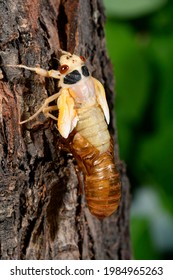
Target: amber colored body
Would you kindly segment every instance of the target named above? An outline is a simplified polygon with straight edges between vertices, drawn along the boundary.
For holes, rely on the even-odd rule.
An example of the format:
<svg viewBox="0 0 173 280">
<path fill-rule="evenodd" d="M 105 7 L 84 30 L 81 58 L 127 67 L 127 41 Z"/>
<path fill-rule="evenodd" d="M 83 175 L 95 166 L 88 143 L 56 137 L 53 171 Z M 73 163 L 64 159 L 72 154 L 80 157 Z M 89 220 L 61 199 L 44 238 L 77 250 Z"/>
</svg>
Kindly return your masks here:
<svg viewBox="0 0 173 280">
<path fill-rule="evenodd" d="M 98 218 L 101 219 L 111 215 L 118 208 L 120 200 L 121 192 L 121 186 L 120 181 L 119 174 L 116 168 L 114 158 L 114 151 L 113 144 L 109 136 L 108 142 L 106 144 L 106 151 L 102 152 L 96 147 L 90 143 L 89 139 L 85 138 L 79 131 L 79 127 L 81 128 L 80 121 L 79 117 L 79 126 L 76 127 L 75 135 L 70 142 L 70 149 L 77 161 L 79 168 L 83 172 L 84 176 L 84 186 L 86 201 L 90 212 Z M 103 126 L 99 117 L 95 121 L 95 134 L 89 137 L 92 137 L 91 141 L 96 138 L 97 133 L 100 128 L 98 122 Z M 104 135 L 104 130 L 109 134 L 106 123 L 105 124 L 105 129 L 100 133 Z M 92 115 L 93 108 L 91 107 L 91 112 L 88 112 L 89 107 L 87 111 L 92 118 L 93 123 L 93 113 Z M 97 115 L 102 112 L 100 108 L 96 106 Z M 85 135 L 90 130 L 90 126 L 88 125 L 85 130 Z M 85 119 L 83 115 L 82 113 L 82 119 Z M 102 117 L 104 122 L 104 114 Z M 107 135 L 105 138 L 108 139 Z M 89 121 L 85 123 L 89 123 Z"/>
<path fill-rule="evenodd" d="M 98 150 L 94 147 L 84 138 L 76 133 L 77 137 L 74 137 L 70 144 L 70 149 L 77 161 L 79 167 L 84 175 L 84 185 L 86 201 L 90 212 L 98 218 L 101 219 L 111 215 L 118 208 L 121 194 L 121 188 L 119 174 L 114 163 L 114 154 L 113 147 L 112 143 L 107 151 L 101 154 Z"/>
</svg>

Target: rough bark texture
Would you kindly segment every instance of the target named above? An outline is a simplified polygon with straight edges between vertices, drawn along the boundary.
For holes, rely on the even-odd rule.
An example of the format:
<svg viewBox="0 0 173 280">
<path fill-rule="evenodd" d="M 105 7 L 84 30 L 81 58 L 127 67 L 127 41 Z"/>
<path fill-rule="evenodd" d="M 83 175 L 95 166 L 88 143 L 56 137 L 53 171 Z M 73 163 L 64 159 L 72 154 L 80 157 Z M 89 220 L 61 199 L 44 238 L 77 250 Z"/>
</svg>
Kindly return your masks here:
<svg viewBox="0 0 173 280">
<path fill-rule="evenodd" d="M 78 181 L 75 169 L 75 161 L 70 154 L 61 149 L 61 140 L 54 121 L 47 119 L 41 114 L 31 122 L 21 126 L 18 120 L 27 118 L 39 108 L 47 96 L 57 92 L 57 86 L 55 81 L 43 78 L 29 71 L 6 67 L 7 64 L 23 64 L 29 66 L 41 65 L 44 69 L 57 68 L 58 48 L 74 53 L 84 55 L 88 58 L 90 70 L 93 76 L 97 78 L 104 84 L 110 109 L 113 110 L 114 86 L 112 68 L 105 49 L 104 25 L 105 19 L 101 0 L 61 0 L 14 0 L 2 0 L 0 4 L 0 34 L 1 66 L 4 77 L 0 82 L 0 155 L 1 159 L 0 176 L 0 249 L 1 259 L 130 259 L 129 222 L 129 185 L 125 173 L 123 165 L 119 164 L 117 144 L 115 147 L 115 152 L 122 179 L 122 196 L 121 205 L 118 212 L 100 222 L 90 214 L 82 196 L 78 195 Z M 112 111 L 110 129 L 116 141 L 116 131 L 113 124 L 114 120 Z"/>
</svg>

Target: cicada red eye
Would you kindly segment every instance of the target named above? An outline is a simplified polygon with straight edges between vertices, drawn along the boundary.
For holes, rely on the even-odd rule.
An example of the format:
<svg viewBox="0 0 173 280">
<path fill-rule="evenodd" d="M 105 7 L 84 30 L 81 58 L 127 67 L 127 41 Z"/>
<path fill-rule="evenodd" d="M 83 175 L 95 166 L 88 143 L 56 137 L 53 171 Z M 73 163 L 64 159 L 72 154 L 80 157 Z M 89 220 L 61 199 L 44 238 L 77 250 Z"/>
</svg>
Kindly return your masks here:
<svg viewBox="0 0 173 280">
<path fill-rule="evenodd" d="M 65 65 L 60 66 L 60 70 L 59 70 L 61 74 L 65 74 L 69 68 L 69 66 L 64 64 Z"/>
<path fill-rule="evenodd" d="M 83 56 L 80 56 L 80 58 L 84 63 L 86 60 L 87 59 Z"/>
</svg>

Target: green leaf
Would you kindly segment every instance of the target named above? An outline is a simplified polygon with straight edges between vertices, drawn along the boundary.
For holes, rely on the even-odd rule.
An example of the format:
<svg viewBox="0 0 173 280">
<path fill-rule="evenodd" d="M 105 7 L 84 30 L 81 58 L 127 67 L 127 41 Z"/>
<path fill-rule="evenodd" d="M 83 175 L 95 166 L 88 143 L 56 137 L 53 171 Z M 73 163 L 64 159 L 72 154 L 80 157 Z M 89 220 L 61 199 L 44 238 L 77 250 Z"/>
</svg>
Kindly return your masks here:
<svg viewBox="0 0 173 280">
<path fill-rule="evenodd" d="M 155 119 L 156 118 L 158 122 L 158 128 L 163 127 L 169 123 L 173 124 L 173 111 L 172 107 L 173 101 L 173 81 L 172 77 L 173 69 L 173 60 L 169 58 L 173 57 L 173 31 L 172 34 L 165 36 L 165 34 L 161 34 L 160 36 L 154 36 L 151 43 L 151 52 L 150 54 L 155 62 L 155 68 L 154 70 L 158 72 L 158 76 L 157 74 L 158 80 L 154 82 L 159 85 L 158 90 L 155 94 L 158 96 L 156 105 L 154 106 L 157 106 L 156 115 Z"/>
<path fill-rule="evenodd" d="M 167 0 L 115 0 L 104 0 L 104 5 L 105 5 L 108 16 L 113 16 L 119 18 L 132 18 L 141 16 L 152 12 L 160 8 L 165 4 L 166 4 Z"/>
<path fill-rule="evenodd" d="M 172 124 L 166 124 L 165 127 L 152 137 L 148 138 L 148 141 L 145 137 L 141 143 L 140 150 L 136 163 L 136 173 L 140 175 L 145 184 L 151 183 L 161 189 L 165 197 L 167 195 L 166 207 L 173 212 L 172 198 L 173 196 L 173 178 L 172 173 L 173 173 L 172 169 L 173 165 L 173 133 Z"/>
</svg>

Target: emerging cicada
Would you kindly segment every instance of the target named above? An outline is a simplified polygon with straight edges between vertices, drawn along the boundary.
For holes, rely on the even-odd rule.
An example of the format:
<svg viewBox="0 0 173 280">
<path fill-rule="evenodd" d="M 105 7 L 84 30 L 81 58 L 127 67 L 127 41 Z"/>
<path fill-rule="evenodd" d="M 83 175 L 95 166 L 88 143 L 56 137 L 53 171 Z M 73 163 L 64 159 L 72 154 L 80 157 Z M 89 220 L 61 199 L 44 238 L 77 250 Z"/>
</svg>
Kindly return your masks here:
<svg viewBox="0 0 173 280">
<path fill-rule="evenodd" d="M 53 70 L 47 71 L 38 67 L 33 68 L 22 65 L 10 66 L 24 68 L 33 71 L 42 76 L 47 77 L 52 77 L 59 80 L 60 91 L 46 99 L 42 107 L 32 116 L 28 119 L 21 122 L 21 124 L 29 121 L 36 117 L 42 111 L 46 116 L 57 120 L 57 125 L 60 135 L 68 140 L 68 145 L 78 164 L 79 168 L 84 174 L 84 182 L 85 195 L 88 207 L 91 213 L 100 219 L 111 215 L 118 207 L 121 194 L 121 187 L 119 175 L 114 160 L 114 150 L 107 124 L 109 123 L 109 109 L 107 103 L 104 89 L 101 83 L 91 76 L 85 63 L 85 58 L 81 56 L 73 55 L 67 52 L 62 52 L 60 59 L 60 67 L 58 71 Z M 57 110 L 60 111 L 57 118 L 50 113 Z M 58 101 L 56 105 L 50 106 L 48 104 L 54 100 Z"/>
</svg>

